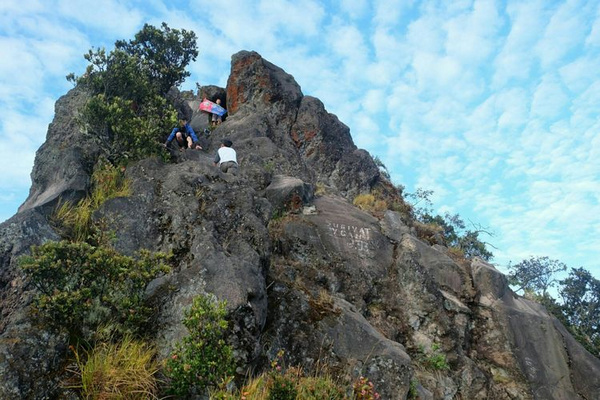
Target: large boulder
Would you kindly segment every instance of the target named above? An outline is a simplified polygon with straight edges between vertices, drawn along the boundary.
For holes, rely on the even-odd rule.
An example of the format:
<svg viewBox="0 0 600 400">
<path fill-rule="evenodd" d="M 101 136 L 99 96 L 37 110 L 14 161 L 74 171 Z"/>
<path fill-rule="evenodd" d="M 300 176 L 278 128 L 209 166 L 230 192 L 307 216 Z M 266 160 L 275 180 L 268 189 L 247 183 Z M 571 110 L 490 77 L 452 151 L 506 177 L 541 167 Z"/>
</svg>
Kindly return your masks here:
<svg viewBox="0 0 600 400">
<path fill-rule="evenodd" d="M 19 208 L 19 212 L 41 206 L 48 213 L 60 201 L 75 201 L 84 196 L 89 186 L 89 179 L 99 153 L 98 147 L 93 137 L 84 130 L 78 120 L 80 111 L 89 98 L 88 93 L 80 87 L 76 87 L 60 98 L 55 105 L 55 116 L 53 122 L 49 125 L 46 140 L 37 152 L 31 177 L 32 183 L 28 198 Z"/>
<path fill-rule="evenodd" d="M 539 304 L 515 295 L 508 286 L 506 277 L 489 264 L 477 258 L 472 263 L 474 285 L 478 292 L 480 312 L 485 318 L 481 328 L 483 337 L 480 342 L 479 351 L 487 356 L 490 363 L 494 364 L 494 373 L 497 378 L 503 377 L 518 376 L 522 386 L 527 382 L 534 399 L 563 399 L 594 398 L 600 391 L 600 381 L 597 374 L 590 372 L 598 369 L 600 361 L 578 345 L 574 345 L 575 341 L 562 325 Z"/>
<path fill-rule="evenodd" d="M 23 273 L 18 266 L 19 258 L 30 252 L 30 247 L 40 245 L 50 240 L 56 240 L 60 238 L 49 225 L 43 215 L 34 208 L 19 213 L 0 225 L 0 398 L 5 399 L 30 398 L 35 399 L 47 398 L 56 394 L 60 380 L 60 372 L 64 366 L 64 358 L 68 351 L 66 337 L 48 332 L 33 323 L 29 311 L 33 293 Z"/>
</svg>

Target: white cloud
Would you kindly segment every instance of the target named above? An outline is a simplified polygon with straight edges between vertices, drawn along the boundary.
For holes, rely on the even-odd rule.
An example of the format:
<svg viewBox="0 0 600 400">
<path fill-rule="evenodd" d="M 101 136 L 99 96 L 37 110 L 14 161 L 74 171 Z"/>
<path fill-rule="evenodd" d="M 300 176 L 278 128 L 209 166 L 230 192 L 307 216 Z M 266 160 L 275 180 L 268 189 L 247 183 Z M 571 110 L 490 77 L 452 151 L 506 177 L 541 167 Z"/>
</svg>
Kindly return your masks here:
<svg viewBox="0 0 600 400">
<path fill-rule="evenodd" d="M 140 28 L 144 21 L 144 17 L 139 9 L 118 0 L 104 0 L 100 2 L 96 0 L 58 0 L 52 11 L 60 13 L 61 17 L 83 25 L 86 30 L 92 29 L 101 32 L 110 32 L 111 36 L 115 36 L 120 39 L 132 37 L 135 32 Z"/>
<path fill-rule="evenodd" d="M 1 14 L 6 15 L 18 16 L 42 11 L 46 9 L 46 1 L 40 0 L 32 0 L 25 2 L 18 0 L 5 0 L 0 3 L 0 10 Z"/>
<path fill-rule="evenodd" d="M 443 24 L 443 20 L 430 15 L 425 15 L 413 21 L 409 24 L 406 38 L 408 45 L 410 45 L 412 49 L 426 52 L 439 54 L 444 50 L 445 36 L 444 31 L 440 28 Z"/>
<path fill-rule="evenodd" d="M 531 116 L 544 118 L 550 120 L 554 120 L 564 116 L 564 112 L 568 107 L 569 100 L 563 89 L 560 81 L 555 76 L 547 75 L 542 80 L 534 91 L 531 107 Z"/>
<path fill-rule="evenodd" d="M 384 1 L 378 1 L 374 2 L 374 15 L 373 22 L 377 25 L 383 27 L 392 27 L 398 24 L 398 21 L 403 19 L 404 15 L 414 6 L 415 2 L 414 0 L 386 0 Z"/>
<path fill-rule="evenodd" d="M 359 100 L 362 108 L 370 115 L 379 114 L 385 111 L 385 108 L 381 106 L 384 105 L 385 98 L 385 94 L 384 90 L 380 89 L 371 89 L 366 92 L 363 97 Z"/>
<path fill-rule="evenodd" d="M 261 0 L 259 7 L 259 11 L 261 16 L 277 27 L 277 32 L 306 38 L 320 39 L 315 37 L 320 33 L 320 26 L 325 14 L 323 7 L 319 2 L 309 0 L 287 1 L 282 1 L 274 2 L 270 0 Z"/>
<path fill-rule="evenodd" d="M 586 19 L 582 13 L 582 5 L 580 1 L 566 1 L 560 5 L 556 11 L 552 15 L 546 28 L 543 36 L 535 49 L 543 67 L 548 68 L 562 62 L 563 59 L 583 42 L 588 29 Z"/>
<path fill-rule="evenodd" d="M 350 18 L 355 19 L 360 19 L 364 17 L 368 11 L 370 6 L 368 0 L 339 0 L 341 10 L 347 14 Z"/>
<path fill-rule="evenodd" d="M 445 45 L 447 54 L 452 57 L 458 58 L 466 66 L 473 65 L 477 65 L 483 62 L 493 53 L 496 43 L 497 34 L 500 24 L 500 18 L 494 2 L 489 0 L 474 1 L 472 12 L 462 13 L 445 23 L 445 29 L 448 31 Z"/>
<path fill-rule="evenodd" d="M 590 32 L 585 41 L 586 46 L 595 47 L 600 46 L 600 3 L 596 9 L 595 18 L 593 22 L 591 27 Z"/>
<path fill-rule="evenodd" d="M 508 35 L 497 39 L 503 41 L 503 45 L 498 54 L 494 62 L 495 70 L 492 82 L 495 88 L 501 87 L 512 80 L 523 82 L 528 79 L 534 68 L 536 59 L 531 49 L 538 41 L 542 34 L 544 27 L 543 14 L 543 10 L 545 2 L 541 0 L 536 0 L 525 2 L 512 2 L 507 5 L 506 12 L 509 18 Z"/>
<path fill-rule="evenodd" d="M 562 81 L 571 92 L 576 92 L 576 93 L 584 91 L 587 87 L 600 79 L 600 72 L 597 67 L 600 62 L 600 57 L 596 56 L 583 56 L 574 60 L 558 70 Z"/>
</svg>

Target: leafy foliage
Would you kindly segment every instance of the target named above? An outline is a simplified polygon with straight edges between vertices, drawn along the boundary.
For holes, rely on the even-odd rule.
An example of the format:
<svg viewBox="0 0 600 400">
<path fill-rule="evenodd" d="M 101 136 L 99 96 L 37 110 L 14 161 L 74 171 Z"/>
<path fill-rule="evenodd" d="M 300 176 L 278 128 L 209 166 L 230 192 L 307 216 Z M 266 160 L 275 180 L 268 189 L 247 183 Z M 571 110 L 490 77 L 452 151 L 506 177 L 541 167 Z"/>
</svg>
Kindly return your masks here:
<svg viewBox="0 0 600 400">
<path fill-rule="evenodd" d="M 410 200 L 414 215 L 417 220 L 422 220 L 425 215 L 429 215 L 433 214 L 433 202 L 431 201 L 431 197 L 435 191 L 431 190 L 428 190 L 418 187 L 414 193 L 404 193 L 405 197 Z M 405 188 L 400 186 L 401 191 L 404 192 Z"/>
<path fill-rule="evenodd" d="M 297 392 L 296 383 L 292 376 L 290 376 L 287 374 L 273 374 L 270 388 L 267 400 L 295 400 L 297 396 Z"/>
<path fill-rule="evenodd" d="M 409 390 L 407 397 L 407 399 L 417 399 L 418 397 L 418 391 L 417 387 L 419 383 L 418 382 L 416 379 L 411 379 L 410 383 Z"/>
<path fill-rule="evenodd" d="M 437 370 L 449 370 L 450 367 L 447 361 L 446 355 L 442 352 L 440 347 L 437 343 L 432 345 L 430 351 L 426 351 L 422 346 L 419 350 L 419 354 L 418 359 L 421 364 L 427 369 L 436 371 Z"/>
<path fill-rule="evenodd" d="M 72 387 L 80 390 L 82 398 L 89 399 L 157 399 L 158 383 L 156 376 L 159 369 L 158 363 L 155 359 L 155 349 L 143 342 L 134 340 L 129 336 L 125 336 L 121 342 L 115 344 L 109 343 L 100 343 L 92 350 L 88 352 L 82 352 L 74 350 L 77 368 L 78 383 L 74 384 Z"/>
<path fill-rule="evenodd" d="M 459 251 L 466 257 L 473 257 L 477 256 L 486 261 L 492 260 L 493 254 L 486 248 L 486 244 L 480 240 L 479 236 L 481 232 L 489 233 L 482 228 L 476 229 L 466 229 L 466 224 L 458 214 L 452 215 L 446 212 L 444 216 L 427 214 L 422 215 L 420 222 L 428 225 L 439 227 L 445 243 L 449 248 L 453 248 Z"/>
<path fill-rule="evenodd" d="M 372 157 L 375 164 L 378 168 L 382 176 L 386 178 L 387 180 L 391 180 L 391 177 L 389 171 L 385 165 L 378 156 Z"/>
<path fill-rule="evenodd" d="M 135 39 L 128 42 L 122 40 L 115 42 L 115 49 L 108 53 L 103 49 L 92 49 L 83 57 L 90 63 L 84 75 L 77 77 L 73 74 L 68 74 L 67 79 L 87 88 L 92 95 L 83 112 L 83 119 L 92 133 L 98 137 L 100 145 L 112 159 L 121 162 L 133 159 L 137 159 L 162 152 L 161 144 L 164 135 L 176 122 L 176 112 L 164 97 L 171 87 L 179 85 L 190 74 L 184 70 L 190 62 L 195 60 L 198 54 L 196 46 L 196 35 L 191 31 L 171 29 L 164 22 L 160 29 L 147 24 L 135 35 Z"/>
<path fill-rule="evenodd" d="M 185 311 L 184 325 L 190 333 L 176 344 L 174 352 L 166 363 L 165 375 L 170 379 L 170 390 L 174 395 L 181 396 L 190 394 L 194 391 L 201 391 L 209 387 L 216 387 L 224 380 L 228 379 L 234 372 L 235 366 L 232 349 L 225 341 L 225 334 L 228 324 L 225 318 L 226 314 L 226 301 L 217 302 L 214 296 L 197 296 L 193 301 L 191 308 Z"/>
<path fill-rule="evenodd" d="M 341 400 L 345 398 L 343 386 L 338 383 L 327 374 L 325 374 L 318 376 L 309 376 L 300 378 L 297 387 L 298 394 L 297 399 L 318 399 L 337 400 Z"/>
<path fill-rule="evenodd" d="M 135 57 L 142 66 L 141 70 L 146 74 L 145 78 L 154 85 L 159 94 L 165 95 L 172 86 L 178 86 L 191 74 L 184 69 L 188 64 L 196 59 L 198 52 L 196 46 L 196 34 L 192 31 L 170 29 L 164 21 L 159 29 L 146 23 L 141 31 L 136 34 L 134 40 L 127 42 L 120 40 L 115 43 L 116 50 L 121 50 L 127 54 Z"/>
<path fill-rule="evenodd" d="M 546 295 L 549 288 L 553 287 L 557 281 L 553 276 L 558 272 L 566 271 L 567 266 L 558 260 L 551 259 L 545 256 L 537 257 L 532 257 L 513 265 L 509 263 L 508 267 L 509 271 L 508 278 L 510 284 L 518 287 L 517 291 L 522 290 L 526 291 L 541 292 L 542 297 Z"/>
<path fill-rule="evenodd" d="M 160 155 L 163 150 L 161 144 L 164 140 L 165 134 L 170 131 L 177 122 L 177 115 L 172 106 L 168 104 L 166 99 L 156 94 L 148 97 L 144 101 L 142 108 L 135 101 L 119 97 L 108 97 L 102 94 L 98 94 L 90 99 L 83 113 L 83 117 L 89 124 L 93 133 L 100 138 L 105 137 L 104 141 L 100 140 L 99 143 L 113 163 L 123 163 L 153 155 Z"/>
<path fill-rule="evenodd" d="M 573 268 L 566 279 L 560 281 L 561 286 L 559 290 L 559 293 L 563 301 L 562 311 L 564 316 L 575 335 L 578 340 L 583 343 L 585 347 L 598 357 L 600 357 L 600 281 L 592 276 L 591 273 L 583 268 Z"/>
<path fill-rule="evenodd" d="M 58 330 L 66 330 L 73 341 L 93 342 L 100 333 L 101 328 L 118 337 L 127 334 L 140 334 L 151 316 L 152 309 L 144 303 L 144 290 L 148 283 L 159 274 L 169 270 L 164 263 L 167 257 L 163 254 L 151 254 L 147 251 L 141 252 L 139 260 L 120 254 L 111 248 L 97 247 L 81 242 L 72 243 L 67 241 L 60 241 L 32 247 L 30 256 L 23 256 L 20 260 L 21 267 L 28 276 L 32 285 L 41 292 L 36 296 L 33 305 L 33 312 L 51 328 Z"/>
</svg>

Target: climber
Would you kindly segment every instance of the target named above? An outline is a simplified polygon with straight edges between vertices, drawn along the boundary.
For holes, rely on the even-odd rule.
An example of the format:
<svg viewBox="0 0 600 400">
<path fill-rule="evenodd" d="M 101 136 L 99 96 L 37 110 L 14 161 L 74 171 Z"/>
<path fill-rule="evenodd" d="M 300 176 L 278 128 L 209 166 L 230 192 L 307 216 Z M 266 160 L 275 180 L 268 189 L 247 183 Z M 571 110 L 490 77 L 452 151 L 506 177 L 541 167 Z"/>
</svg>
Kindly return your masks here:
<svg viewBox="0 0 600 400">
<path fill-rule="evenodd" d="M 169 144 L 174 138 L 176 139 L 182 152 L 184 148 L 188 148 L 203 149 L 198 143 L 198 139 L 194 131 L 188 123 L 186 118 L 179 120 L 179 127 L 175 127 L 172 131 L 163 146 L 168 148 Z M 194 147 L 194 142 L 196 144 Z"/>
<path fill-rule="evenodd" d="M 215 127 L 221 124 L 222 120 L 222 116 L 215 113 L 213 113 L 211 119 L 211 126 L 214 127 Z M 216 100 L 216 104 L 220 106 L 221 101 L 222 100 L 218 99 Z"/>
<path fill-rule="evenodd" d="M 232 147 L 232 142 L 228 139 L 223 139 L 215 157 L 214 162 L 215 166 L 219 165 L 220 170 L 225 173 L 230 172 L 235 176 L 237 173 L 238 166 L 236 152 Z"/>
</svg>

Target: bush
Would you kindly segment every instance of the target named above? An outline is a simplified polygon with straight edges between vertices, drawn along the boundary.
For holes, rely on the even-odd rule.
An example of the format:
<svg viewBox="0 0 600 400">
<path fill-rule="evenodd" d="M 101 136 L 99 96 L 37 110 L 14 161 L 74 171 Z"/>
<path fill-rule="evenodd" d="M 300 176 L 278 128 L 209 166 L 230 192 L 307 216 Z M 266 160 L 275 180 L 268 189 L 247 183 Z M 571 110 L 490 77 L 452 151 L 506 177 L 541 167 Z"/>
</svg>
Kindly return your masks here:
<svg viewBox="0 0 600 400">
<path fill-rule="evenodd" d="M 80 382 L 72 387 L 80 390 L 82 397 L 86 399 L 153 399 L 157 398 L 158 383 L 156 378 L 156 374 L 159 368 L 155 358 L 155 349 L 143 342 L 133 340 L 130 336 L 125 336 L 121 342 L 116 344 L 103 343 L 98 345 L 90 352 L 81 354 L 75 350 L 77 369 Z"/>
<path fill-rule="evenodd" d="M 296 387 L 296 380 L 294 376 L 289 374 L 272 374 L 271 379 L 269 393 L 267 399 L 270 400 L 295 400 L 298 393 Z"/>
<path fill-rule="evenodd" d="M 305 377 L 300 380 L 297 387 L 298 397 L 300 399 L 309 399 L 340 400 L 346 399 L 343 388 L 328 375 L 321 375 L 323 376 Z"/>
<path fill-rule="evenodd" d="M 180 396 L 188 395 L 195 391 L 201 391 L 210 387 L 215 387 L 232 376 L 235 369 L 232 348 L 225 343 L 224 338 L 228 323 L 225 319 L 226 313 L 226 301 L 217 302 L 214 296 L 197 296 L 193 301 L 191 308 L 185 312 L 184 325 L 189 331 L 188 335 L 176 344 L 174 351 L 166 363 L 165 374 L 170 380 L 170 392 L 175 395 Z"/>
<path fill-rule="evenodd" d="M 116 336 L 140 333 L 152 314 L 152 310 L 144 303 L 144 291 L 148 283 L 159 274 L 169 271 L 164 263 L 167 257 L 163 254 L 151 255 L 148 251 L 141 252 L 139 260 L 120 254 L 113 249 L 104 247 L 95 247 L 83 242 L 74 243 L 62 241 L 32 247 L 30 256 L 23 256 L 19 261 L 21 267 L 28 276 L 30 281 L 40 292 L 34 299 L 32 310 L 50 329 L 65 330 L 69 333 L 71 340 L 91 342 L 96 339 L 100 326 Z"/>
<path fill-rule="evenodd" d="M 279 351 L 275 360 L 271 361 L 271 369 L 247 381 L 238 393 L 231 393 L 221 390 L 211 393 L 211 399 L 228 400 L 238 399 L 247 400 L 270 400 L 274 399 L 283 400 L 343 400 L 351 398 L 363 400 L 379 398 L 372 383 L 362 377 L 356 381 L 352 388 L 348 388 L 348 392 L 352 392 L 352 398 L 346 395 L 346 386 L 337 382 L 326 372 L 311 376 L 305 376 L 301 368 L 295 367 L 286 368 L 283 364 L 283 351 Z"/>
<path fill-rule="evenodd" d="M 433 344 L 430 352 L 426 352 L 424 348 L 420 348 L 420 354 L 418 359 L 426 369 L 437 371 L 438 370 L 449 370 L 450 367 L 447 361 L 446 355 L 441 351 L 439 344 Z"/>
</svg>

